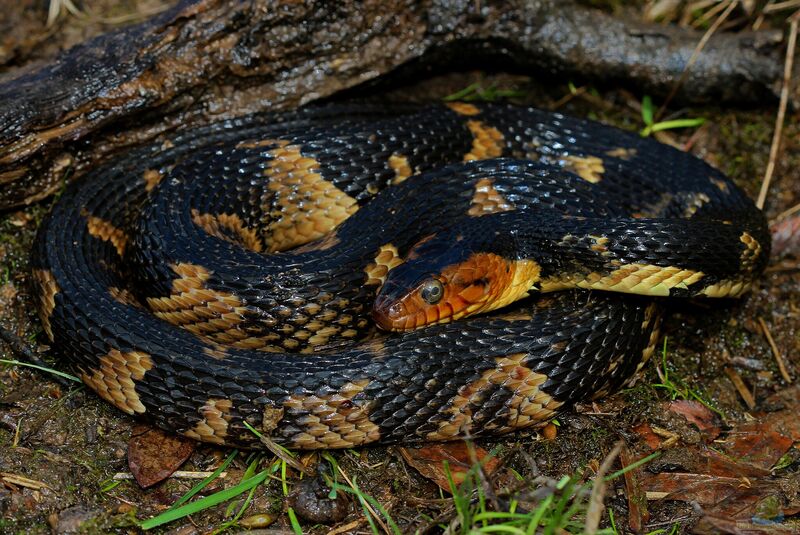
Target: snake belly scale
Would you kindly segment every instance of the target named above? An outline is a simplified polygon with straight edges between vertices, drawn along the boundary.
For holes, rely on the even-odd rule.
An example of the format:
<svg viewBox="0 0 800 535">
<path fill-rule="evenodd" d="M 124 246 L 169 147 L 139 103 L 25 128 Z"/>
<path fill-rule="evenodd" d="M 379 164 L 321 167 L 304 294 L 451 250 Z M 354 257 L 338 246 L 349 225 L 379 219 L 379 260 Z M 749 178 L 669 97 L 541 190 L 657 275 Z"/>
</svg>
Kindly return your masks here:
<svg viewBox="0 0 800 535">
<path fill-rule="evenodd" d="M 377 334 L 368 314 L 390 270 L 414 258 L 432 238 L 447 234 L 453 223 L 496 225 L 531 210 L 555 223 L 544 225 L 553 241 L 548 254 L 526 264 L 543 292 L 567 288 L 634 291 L 640 286 L 655 286 L 657 296 L 736 296 L 745 291 L 765 266 L 770 246 L 763 216 L 728 178 L 695 157 L 615 128 L 535 109 L 496 104 L 427 105 L 338 104 L 241 118 L 181 133 L 162 143 L 138 148 L 69 185 L 39 230 L 32 258 L 32 277 L 42 324 L 56 352 L 74 367 L 89 387 L 121 410 L 197 440 L 253 449 L 261 444 L 245 423 L 277 442 L 297 449 L 338 448 L 380 443 L 409 443 L 493 435 L 541 425 L 573 402 L 603 395 L 623 385 L 654 351 L 661 312 L 657 297 L 567 291 L 530 297 L 496 312 L 399 334 Z"/>
</svg>

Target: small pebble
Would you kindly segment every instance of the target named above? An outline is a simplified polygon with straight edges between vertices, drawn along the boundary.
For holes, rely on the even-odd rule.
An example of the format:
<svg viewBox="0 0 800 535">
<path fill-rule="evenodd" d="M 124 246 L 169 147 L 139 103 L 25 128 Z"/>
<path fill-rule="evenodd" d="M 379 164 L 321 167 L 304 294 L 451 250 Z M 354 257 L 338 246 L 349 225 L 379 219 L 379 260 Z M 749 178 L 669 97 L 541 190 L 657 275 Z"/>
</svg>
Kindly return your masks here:
<svg viewBox="0 0 800 535">
<path fill-rule="evenodd" d="M 260 513 L 243 518 L 237 523 L 241 526 L 250 529 L 267 527 L 275 521 L 275 519 L 272 515 L 265 513 Z"/>
</svg>

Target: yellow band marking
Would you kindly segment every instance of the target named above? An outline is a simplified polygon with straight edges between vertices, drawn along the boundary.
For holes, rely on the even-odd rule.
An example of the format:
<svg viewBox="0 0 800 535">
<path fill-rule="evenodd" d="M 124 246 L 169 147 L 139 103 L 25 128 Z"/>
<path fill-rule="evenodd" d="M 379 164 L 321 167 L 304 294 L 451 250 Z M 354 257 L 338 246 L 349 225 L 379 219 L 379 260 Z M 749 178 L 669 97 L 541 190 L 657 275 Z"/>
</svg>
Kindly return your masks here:
<svg viewBox="0 0 800 535">
<path fill-rule="evenodd" d="M 370 285 L 381 286 L 384 282 L 389 271 L 403 262 L 396 247 L 393 244 L 389 243 L 380 247 L 373 263 L 368 264 L 364 271 L 368 277 L 364 285 Z"/>
<path fill-rule="evenodd" d="M 217 343 L 237 346 L 241 343 L 244 347 L 254 349 L 265 346 L 270 336 L 254 339 L 238 327 L 248 310 L 238 297 L 229 293 L 208 289 L 205 284 L 212 272 L 201 266 L 185 263 L 178 263 L 171 267 L 179 277 L 173 281 L 172 294 L 167 297 L 152 297 L 147 299 L 148 305 L 156 316 L 175 325 L 182 327 L 196 335 Z"/>
<path fill-rule="evenodd" d="M 472 116 L 476 115 L 480 113 L 480 109 L 475 105 L 463 102 L 449 102 L 444 104 L 449 108 L 455 112 L 460 115 L 467 116 Z"/>
<path fill-rule="evenodd" d="M 269 151 L 273 157 L 264 173 L 270 179 L 267 188 L 269 192 L 262 200 L 263 209 L 270 214 L 272 220 L 268 227 L 268 252 L 274 252 L 288 249 L 304 244 L 322 237 L 358 210 L 357 201 L 323 178 L 319 172 L 320 163 L 316 160 L 303 155 L 298 145 L 285 145 Z"/>
<path fill-rule="evenodd" d="M 138 300 L 135 296 L 130 290 L 113 286 L 109 288 L 109 292 L 114 299 L 116 301 L 122 304 L 137 307 L 142 307 Z"/>
<path fill-rule="evenodd" d="M 152 369 L 153 363 L 149 354 L 140 351 L 124 352 L 114 349 L 99 359 L 99 368 L 81 374 L 81 379 L 101 397 L 121 410 L 129 414 L 144 413 L 145 409 L 135 388 L 135 381 L 140 381 L 144 376 L 146 372 Z"/>
<path fill-rule="evenodd" d="M 730 192 L 728 183 L 723 180 L 716 178 L 712 176 L 708 178 L 721 192 L 726 194 Z"/>
<path fill-rule="evenodd" d="M 506 200 L 494 187 L 494 180 L 490 178 L 482 178 L 475 183 L 475 193 L 473 197 L 471 206 L 468 211 L 468 214 L 475 217 L 490 214 L 515 210 L 514 204 Z"/>
<path fill-rule="evenodd" d="M 193 428 L 183 433 L 187 437 L 204 442 L 219 444 L 223 444 L 227 435 L 232 403 L 231 399 L 217 399 L 211 398 L 198 410 L 203 419 L 197 423 Z"/>
<path fill-rule="evenodd" d="M 705 273 L 672 266 L 667 267 L 645 264 L 626 264 L 608 274 L 593 272 L 587 275 L 577 274 L 571 276 L 557 277 L 542 280 L 540 287 L 542 292 L 548 292 L 571 288 L 579 288 L 612 291 L 653 296 L 668 296 L 671 288 L 686 288 L 702 279 Z"/>
<path fill-rule="evenodd" d="M 37 302 L 39 316 L 48 339 L 52 342 L 54 338 L 50 319 L 55 308 L 55 296 L 60 290 L 58 285 L 51 271 L 40 269 L 32 269 L 32 276 L 38 299 Z"/>
<path fill-rule="evenodd" d="M 738 297 L 748 291 L 752 287 L 752 282 L 741 280 L 725 280 L 718 283 L 703 288 L 701 292 L 704 296 L 715 298 Z"/>
<path fill-rule="evenodd" d="M 247 249 L 256 252 L 261 252 L 263 248 L 262 241 L 255 230 L 247 227 L 240 217 L 235 214 L 201 214 L 197 209 L 192 209 L 191 213 L 193 222 L 208 234 L 229 242 L 241 245 Z M 237 238 L 239 239 L 232 239 L 231 234 Z M 225 233 L 226 229 L 229 233 Z"/>
<path fill-rule="evenodd" d="M 145 183 L 145 190 L 149 192 L 155 188 L 159 184 L 163 177 L 162 173 L 155 169 L 146 169 L 143 174 L 143 179 Z"/>
<path fill-rule="evenodd" d="M 471 120 L 466 123 L 473 136 L 472 150 L 463 157 L 463 161 L 471 161 L 497 157 L 502 155 L 504 147 L 504 137 L 502 133 L 494 127 L 490 127 L 479 121 Z"/>
<path fill-rule="evenodd" d="M 583 179 L 591 183 L 597 183 L 602 180 L 602 176 L 605 170 L 602 159 L 595 156 L 584 156 L 586 157 L 568 155 L 562 158 L 561 163 L 564 168 L 576 174 Z"/>
<path fill-rule="evenodd" d="M 283 404 L 283 410 L 294 415 L 294 421 L 300 430 L 290 441 L 291 447 L 302 449 L 338 448 L 362 445 L 377 441 L 380 437 L 380 429 L 369 418 L 371 402 L 360 401 L 355 398 L 365 390 L 370 381 L 366 379 L 345 383 L 339 390 L 329 394 L 321 394 L 315 393 L 306 395 L 292 394 Z"/>
<path fill-rule="evenodd" d="M 527 354 L 519 353 L 495 358 L 496 366 L 483 372 L 480 378 L 458 389 L 457 393 L 438 414 L 447 415 L 445 420 L 439 422 L 437 429 L 426 436 L 427 440 L 450 440 L 467 435 L 473 431 L 473 407 L 480 407 L 491 393 L 498 387 L 503 387 L 513 394 L 506 403 L 507 417 L 506 422 L 492 422 L 483 429 L 500 434 L 544 423 L 551 418 L 562 404 L 540 390 L 540 386 L 547 381 L 547 376 L 532 371 L 523 362 Z"/>
<path fill-rule="evenodd" d="M 706 204 L 710 202 L 711 200 L 707 194 L 702 192 L 698 193 L 692 193 L 687 205 L 684 210 L 684 217 L 689 218 L 695 215 L 698 210 Z"/>
<path fill-rule="evenodd" d="M 624 160 L 629 160 L 636 156 L 637 152 L 636 148 L 629 148 L 619 147 L 606 152 L 606 155 Z"/>
<path fill-rule="evenodd" d="M 407 157 L 400 154 L 394 153 L 388 159 L 388 165 L 395 173 L 395 177 L 392 181 L 392 184 L 396 185 L 401 183 L 413 174 Z"/>
<path fill-rule="evenodd" d="M 589 235 L 588 237 L 592 240 L 593 243 L 590 247 L 590 249 L 598 253 L 603 254 L 608 253 L 608 245 L 610 241 L 609 238 L 602 236 Z"/>
<path fill-rule="evenodd" d="M 124 231 L 116 227 L 110 222 L 98 217 L 90 215 L 85 210 L 81 214 L 86 218 L 88 231 L 90 235 L 101 240 L 112 244 L 121 258 L 124 254 L 128 239 Z"/>
<path fill-rule="evenodd" d="M 762 249 L 760 243 L 747 232 L 743 232 L 740 237 L 740 241 L 745 244 L 745 248 L 740 257 L 741 266 L 743 271 L 752 272 L 755 268 L 757 261 L 761 255 Z"/>
</svg>

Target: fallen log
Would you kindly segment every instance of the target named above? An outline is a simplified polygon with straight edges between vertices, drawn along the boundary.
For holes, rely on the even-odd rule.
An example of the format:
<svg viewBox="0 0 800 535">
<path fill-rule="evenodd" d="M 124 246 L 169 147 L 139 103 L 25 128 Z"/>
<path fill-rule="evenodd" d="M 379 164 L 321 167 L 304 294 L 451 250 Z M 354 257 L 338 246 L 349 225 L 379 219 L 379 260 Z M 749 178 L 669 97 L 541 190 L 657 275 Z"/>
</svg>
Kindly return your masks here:
<svg viewBox="0 0 800 535">
<path fill-rule="evenodd" d="M 511 69 L 563 77 L 577 77 L 621 83 L 657 95 L 667 94 L 679 79 L 700 37 L 697 33 L 677 27 L 652 26 L 619 19 L 559 0 L 517 0 L 505 3 L 380 0 L 326 2 L 183 0 L 171 9 L 143 23 L 101 36 L 70 49 L 50 65 L 0 84 L 0 210 L 36 201 L 58 190 L 65 176 L 73 177 L 125 147 L 152 140 L 169 131 L 262 110 L 297 106 L 373 80 L 390 72 L 416 73 L 430 63 L 441 69 L 473 66 L 500 59 Z M 683 81 L 676 98 L 685 102 L 757 103 L 774 99 L 782 76 L 781 32 L 715 34 Z"/>
</svg>

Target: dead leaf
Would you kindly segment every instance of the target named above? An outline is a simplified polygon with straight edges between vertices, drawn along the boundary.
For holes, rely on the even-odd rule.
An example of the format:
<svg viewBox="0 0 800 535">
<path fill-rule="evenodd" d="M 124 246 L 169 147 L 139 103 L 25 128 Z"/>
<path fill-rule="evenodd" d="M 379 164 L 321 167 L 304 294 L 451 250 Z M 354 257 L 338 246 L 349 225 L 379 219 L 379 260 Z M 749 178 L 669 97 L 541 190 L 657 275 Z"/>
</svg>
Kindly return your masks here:
<svg viewBox="0 0 800 535">
<path fill-rule="evenodd" d="M 774 428 L 774 423 L 768 418 L 752 422 L 748 422 L 737 427 L 735 433 L 730 433 L 723 442 L 720 442 L 722 449 L 733 458 L 739 460 L 741 464 L 759 467 L 767 470 L 773 466 L 791 447 L 794 441 Z"/>
<path fill-rule="evenodd" d="M 770 412 L 757 413 L 756 418 L 760 421 L 768 421 L 774 430 L 796 442 L 800 442 L 800 418 L 797 417 L 800 412 L 800 383 L 780 391 L 774 394 L 760 405 L 767 407 L 774 407 L 780 409 Z"/>
<path fill-rule="evenodd" d="M 661 443 L 660 437 L 654 433 L 651 426 L 646 421 L 635 426 L 633 430 L 647 445 L 652 450 L 658 449 Z"/>
<path fill-rule="evenodd" d="M 453 481 L 457 486 L 462 483 L 473 464 L 470 457 L 469 447 L 464 441 L 429 445 L 418 448 L 399 448 L 401 454 L 408 464 L 412 466 L 425 477 L 435 482 L 439 487 L 448 492 L 452 491 L 444 467 L 444 462 L 446 461 Z M 500 465 L 500 461 L 478 446 L 472 446 L 477 460 L 482 464 L 484 472 L 487 476 L 495 472 Z"/>
<path fill-rule="evenodd" d="M 708 441 L 715 439 L 721 433 L 718 420 L 715 414 L 710 410 L 699 402 L 688 400 L 673 400 L 668 405 L 668 410 L 684 417 L 686 420 L 695 425 Z"/>
<path fill-rule="evenodd" d="M 136 425 L 128 444 L 128 462 L 131 472 L 140 486 L 146 488 L 161 482 L 172 474 L 185 462 L 195 449 L 196 442 L 180 436 L 165 433 L 159 429 L 143 425 Z"/>
<path fill-rule="evenodd" d="M 641 483 L 649 499 L 663 499 L 683 501 L 701 506 L 705 515 L 694 531 L 701 533 L 789 533 L 783 520 L 800 512 L 800 494 L 797 490 L 800 479 L 794 475 L 774 475 L 771 469 L 800 437 L 800 422 L 797 415 L 800 410 L 800 387 L 795 386 L 778 393 L 761 405 L 781 410 L 758 414 L 757 420 L 739 423 L 714 443 L 713 448 L 704 444 L 665 450 L 664 454 L 646 470 L 637 470 L 641 476 Z M 704 410 L 687 403 L 679 403 L 669 409 L 684 416 L 704 432 L 719 433 L 718 427 Z M 646 441 L 648 434 L 637 431 Z M 660 473 L 651 473 L 657 469 L 661 469 Z"/>
</svg>

